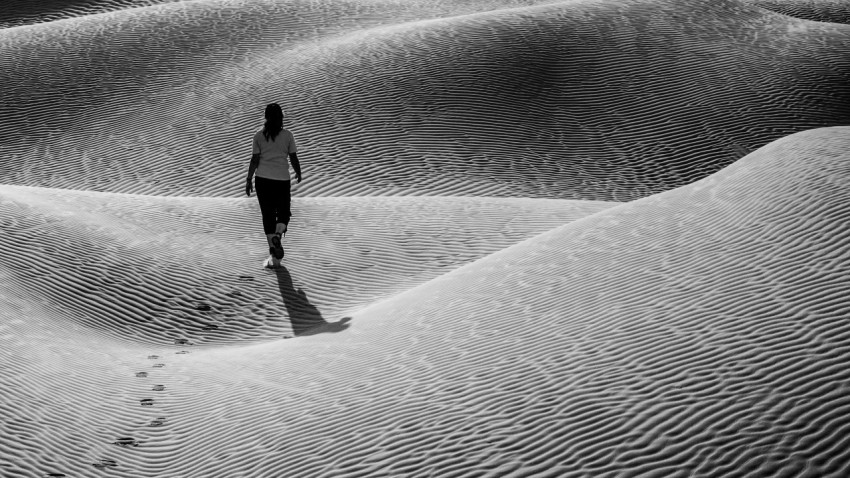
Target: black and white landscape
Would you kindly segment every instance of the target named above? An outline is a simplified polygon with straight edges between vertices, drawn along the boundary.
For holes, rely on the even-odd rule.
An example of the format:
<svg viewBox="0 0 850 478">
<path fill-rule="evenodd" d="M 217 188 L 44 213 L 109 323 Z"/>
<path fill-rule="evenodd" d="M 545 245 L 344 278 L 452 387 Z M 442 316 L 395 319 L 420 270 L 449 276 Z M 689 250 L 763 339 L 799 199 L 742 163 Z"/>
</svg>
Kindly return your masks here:
<svg viewBox="0 0 850 478">
<path fill-rule="evenodd" d="M 0 477 L 123 477 L 850 477 L 850 4 L 841 0 L 200 0 L 11 0 L 0 8 Z M 280 102 L 297 143 L 305 180 L 296 186 L 283 269 L 263 270 L 267 249 L 256 198 L 243 193 L 252 135 L 262 124 L 264 106 Z"/>
</svg>

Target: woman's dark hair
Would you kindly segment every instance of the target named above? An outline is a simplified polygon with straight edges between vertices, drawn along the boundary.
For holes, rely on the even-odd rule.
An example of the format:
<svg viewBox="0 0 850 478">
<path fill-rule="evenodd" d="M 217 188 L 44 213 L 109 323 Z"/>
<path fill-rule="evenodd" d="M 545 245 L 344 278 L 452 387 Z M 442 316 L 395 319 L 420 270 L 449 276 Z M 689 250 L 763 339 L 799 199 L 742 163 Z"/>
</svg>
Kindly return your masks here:
<svg viewBox="0 0 850 478">
<path fill-rule="evenodd" d="M 267 142 L 270 137 L 273 142 L 282 129 L 283 113 L 280 105 L 276 103 L 273 103 L 266 106 L 265 111 L 265 117 L 266 121 L 263 130 L 263 134 L 266 140 Z"/>
</svg>

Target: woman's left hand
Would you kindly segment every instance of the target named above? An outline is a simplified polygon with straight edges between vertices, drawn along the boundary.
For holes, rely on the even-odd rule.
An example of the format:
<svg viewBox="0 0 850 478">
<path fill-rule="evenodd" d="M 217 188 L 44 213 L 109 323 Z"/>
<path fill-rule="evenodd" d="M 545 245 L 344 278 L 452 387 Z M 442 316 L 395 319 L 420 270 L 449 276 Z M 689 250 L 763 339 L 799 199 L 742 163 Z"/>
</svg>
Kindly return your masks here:
<svg viewBox="0 0 850 478">
<path fill-rule="evenodd" d="M 253 191 L 253 185 L 251 177 L 246 180 L 246 187 L 245 191 L 247 196 L 250 196 L 252 191 Z"/>
</svg>

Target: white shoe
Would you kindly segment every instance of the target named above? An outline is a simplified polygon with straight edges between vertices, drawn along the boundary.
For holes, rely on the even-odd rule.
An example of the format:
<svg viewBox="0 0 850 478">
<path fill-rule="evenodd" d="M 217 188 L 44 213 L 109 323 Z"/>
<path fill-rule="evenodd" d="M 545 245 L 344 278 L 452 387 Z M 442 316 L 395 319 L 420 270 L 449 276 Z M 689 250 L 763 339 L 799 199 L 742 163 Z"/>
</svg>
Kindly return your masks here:
<svg viewBox="0 0 850 478">
<path fill-rule="evenodd" d="M 270 255 L 266 260 L 264 263 L 264 268 L 273 269 L 280 268 L 281 264 L 280 260 L 276 258 L 273 254 L 270 254 Z"/>
</svg>

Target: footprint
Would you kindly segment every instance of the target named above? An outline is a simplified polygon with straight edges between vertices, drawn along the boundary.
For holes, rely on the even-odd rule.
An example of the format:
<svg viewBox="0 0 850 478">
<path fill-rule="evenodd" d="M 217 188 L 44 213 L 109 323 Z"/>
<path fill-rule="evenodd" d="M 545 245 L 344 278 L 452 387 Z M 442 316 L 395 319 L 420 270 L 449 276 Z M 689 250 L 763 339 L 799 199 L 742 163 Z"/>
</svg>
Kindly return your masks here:
<svg viewBox="0 0 850 478">
<path fill-rule="evenodd" d="M 159 358 L 159 356 L 157 355 L 150 355 L 146 358 L 153 360 L 155 360 Z"/>
<path fill-rule="evenodd" d="M 135 447 L 139 446 L 142 443 L 138 441 L 131 437 L 125 437 L 123 438 L 118 438 L 118 440 L 112 443 L 124 447 L 130 446 Z"/>
<path fill-rule="evenodd" d="M 95 468 L 103 469 L 107 467 L 116 467 L 118 466 L 116 462 L 113 460 L 103 459 L 98 462 L 92 464 Z"/>
<path fill-rule="evenodd" d="M 142 399 L 141 398 L 140 403 L 142 406 L 151 406 L 154 404 L 154 400 L 152 399 Z"/>
<path fill-rule="evenodd" d="M 66 477 L 67 475 L 60 473 L 48 473 L 42 476 L 46 477 L 44 478 L 51 477 Z"/>
<path fill-rule="evenodd" d="M 211 310 L 211 306 L 210 305 L 201 303 L 195 306 L 195 309 L 201 311 L 209 311 Z"/>
<path fill-rule="evenodd" d="M 239 280 L 244 281 L 253 281 L 255 277 L 246 275 L 240 275 L 239 278 Z"/>
<path fill-rule="evenodd" d="M 211 324 L 203 327 L 202 330 L 207 331 L 211 330 L 215 330 L 219 329 L 219 326 L 217 325 Z"/>
<path fill-rule="evenodd" d="M 187 339 L 174 339 L 174 344 L 177 345 L 194 345 Z"/>
<path fill-rule="evenodd" d="M 156 391 L 161 391 L 165 390 L 165 386 L 163 385 L 154 385 L 153 389 L 151 390 Z"/>
<path fill-rule="evenodd" d="M 175 353 L 177 354 L 188 354 L 191 352 L 183 350 L 185 351 L 179 351 Z"/>
<path fill-rule="evenodd" d="M 161 363 L 158 363 L 153 365 L 154 368 L 161 368 L 165 367 L 165 364 Z"/>
<path fill-rule="evenodd" d="M 148 373 L 146 372 L 137 372 L 135 375 L 136 377 L 143 378 L 148 376 Z"/>
<path fill-rule="evenodd" d="M 163 426 L 165 421 L 167 419 L 163 417 L 159 417 L 151 421 L 149 425 L 148 426 L 152 427 L 156 427 Z"/>
</svg>

